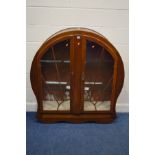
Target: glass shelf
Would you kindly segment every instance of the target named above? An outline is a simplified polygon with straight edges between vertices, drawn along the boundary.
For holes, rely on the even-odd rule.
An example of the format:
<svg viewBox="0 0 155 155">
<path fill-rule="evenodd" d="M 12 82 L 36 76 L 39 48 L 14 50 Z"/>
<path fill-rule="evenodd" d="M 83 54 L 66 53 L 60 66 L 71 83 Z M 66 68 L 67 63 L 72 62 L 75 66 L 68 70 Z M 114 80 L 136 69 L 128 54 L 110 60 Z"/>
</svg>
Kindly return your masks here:
<svg viewBox="0 0 155 155">
<path fill-rule="evenodd" d="M 66 82 L 62 81 L 45 81 L 46 84 L 50 85 L 54 84 L 61 85 L 59 84 L 63 85 L 67 85 L 68 84 L 67 80 Z M 87 81 L 83 83 L 86 85 L 106 85 L 102 82 L 95 82 L 91 81 L 93 82 Z"/>
<path fill-rule="evenodd" d="M 68 83 L 66 82 L 60 81 L 62 82 L 56 81 L 45 81 L 46 84 L 60 84 L 64 85 Z M 84 82 L 84 84 L 91 85 L 95 85 L 93 84 L 98 85 L 102 85 L 104 83 L 102 82 Z"/>
<path fill-rule="evenodd" d="M 70 61 L 68 60 L 42 60 L 39 62 L 44 63 L 70 63 Z"/>
<path fill-rule="evenodd" d="M 68 82 L 64 82 L 54 81 L 45 81 L 46 84 L 57 84 L 61 85 L 59 84 L 66 85 L 67 83 Z"/>
</svg>

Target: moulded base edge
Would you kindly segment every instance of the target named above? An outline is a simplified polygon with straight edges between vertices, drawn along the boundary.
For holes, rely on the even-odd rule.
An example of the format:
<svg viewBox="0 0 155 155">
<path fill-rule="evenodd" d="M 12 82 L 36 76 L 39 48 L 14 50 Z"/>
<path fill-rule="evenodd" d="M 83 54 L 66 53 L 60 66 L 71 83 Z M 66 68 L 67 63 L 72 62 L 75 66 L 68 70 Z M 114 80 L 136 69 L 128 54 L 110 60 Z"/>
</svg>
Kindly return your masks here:
<svg viewBox="0 0 155 155">
<path fill-rule="evenodd" d="M 116 117 L 116 115 L 114 114 L 86 114 L 72 115 L 74 114 L 49 114 L 41 113 L 37 113 L 37 117 L 38 121 L 46 123 L 64 122 L 79 123 L 88 122 L 105 123 L 111 123 Z"/>
</svg>

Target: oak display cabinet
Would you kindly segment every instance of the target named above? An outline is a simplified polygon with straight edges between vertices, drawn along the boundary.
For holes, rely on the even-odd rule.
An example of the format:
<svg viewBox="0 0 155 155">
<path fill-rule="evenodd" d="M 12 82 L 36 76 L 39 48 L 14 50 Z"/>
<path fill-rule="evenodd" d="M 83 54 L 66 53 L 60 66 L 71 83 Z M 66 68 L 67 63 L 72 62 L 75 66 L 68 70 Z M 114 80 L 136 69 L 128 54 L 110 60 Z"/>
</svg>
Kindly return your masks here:
<svg viewBox="0 0 155 155">
<path fill-rule="evenodd" d="M 39 121 L 46 122 L 53 122 L 64 121 L 78 123 L 92 121 L 90 122 L 107 123 L 112 122 L 116 117 L 116 112 L 115 108 L 117 99 L 121 91 L 123 85 L 124 77 L 124 69 L 122 60 L 117 50 L 105 37 L 98 33 L 92 30 L 83 28 L 70 28 L 60 31 L 53 35 L 45 41 L 39 49 L 34 58 L 32 63 L 30 76 L 32 88 L 36 97 L 38 105 L 37 112 L 37 117 Z"/>
</svg>

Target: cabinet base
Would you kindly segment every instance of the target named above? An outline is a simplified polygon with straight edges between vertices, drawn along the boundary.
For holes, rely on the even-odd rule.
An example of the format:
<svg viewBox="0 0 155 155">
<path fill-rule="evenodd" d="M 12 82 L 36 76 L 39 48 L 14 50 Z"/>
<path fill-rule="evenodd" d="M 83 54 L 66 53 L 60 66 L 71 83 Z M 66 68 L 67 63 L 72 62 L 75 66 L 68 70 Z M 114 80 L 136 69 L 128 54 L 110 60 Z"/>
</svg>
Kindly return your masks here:
<svg viewBox="0 0 155 155">
<path fill-rule="evenodd" d="M 111 123 L 116 117 L 116 115 L 114 114 L 82 114 L 78 115 L 68 114 L 46 114 L 42 113 L 44 114 L 37 114 L 37 117 L 38 121 L 46 123 L 64 122 L 79 123 L 88 122 L 105 123 Z"/>
</svg>

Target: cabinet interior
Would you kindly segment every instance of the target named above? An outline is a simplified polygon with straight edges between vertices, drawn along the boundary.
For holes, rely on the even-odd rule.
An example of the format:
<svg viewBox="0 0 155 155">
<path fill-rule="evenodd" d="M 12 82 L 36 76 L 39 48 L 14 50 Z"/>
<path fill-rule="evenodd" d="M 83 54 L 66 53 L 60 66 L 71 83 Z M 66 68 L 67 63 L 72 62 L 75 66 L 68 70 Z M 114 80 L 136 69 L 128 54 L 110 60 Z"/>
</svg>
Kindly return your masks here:
<svg viewBox="0 0 155 155">
<path fill-rule="evenodd" d="M 71 53 L 71 42 L 68 38 L 68 40 L 64 40 L 53 45 L 49 47 L 45 53 L 42 57 L 40 61 L 41 67 L 41 75 L 43 83 L 42 85 L 43 93 L 43 110 L 52 111 L 70 111 L 71 107 L 71 91 L 77 91 L 71 89 L 72 85 L 71 84 L 71 61 L 70 57 Z M 114 63 L 113 57 L 107 51 L 104 47 L 95 42 L 86 39 L 86 49 L 85 53 L 86 55 L 84 63 L 84 71 L 85 77 L 84 75 L 83 90 L 84 94 L 83 95 L 83 112 L 100 111 L 110 111 L 111 102 L 112 86 L 113 79 Z"/>
</svg>

